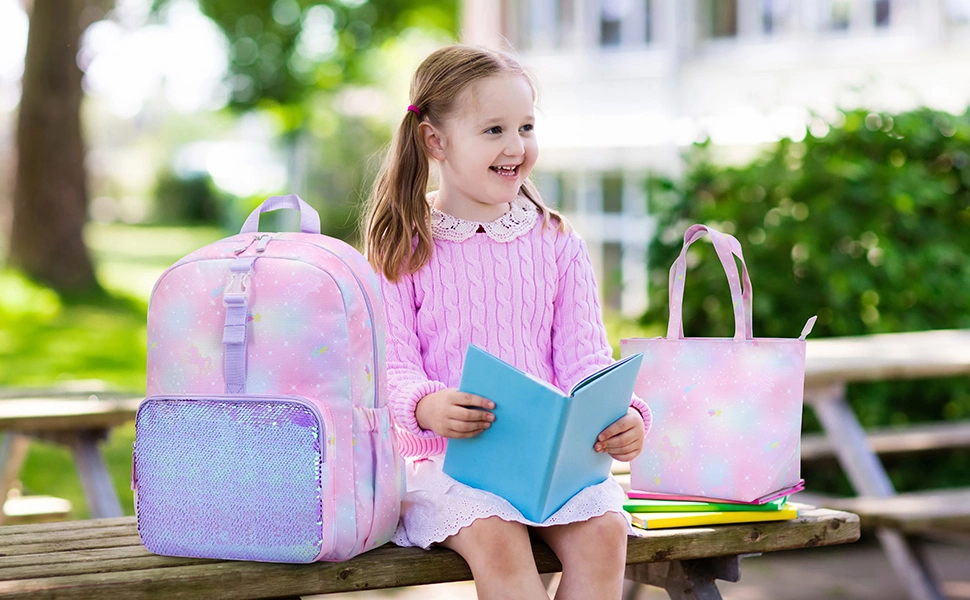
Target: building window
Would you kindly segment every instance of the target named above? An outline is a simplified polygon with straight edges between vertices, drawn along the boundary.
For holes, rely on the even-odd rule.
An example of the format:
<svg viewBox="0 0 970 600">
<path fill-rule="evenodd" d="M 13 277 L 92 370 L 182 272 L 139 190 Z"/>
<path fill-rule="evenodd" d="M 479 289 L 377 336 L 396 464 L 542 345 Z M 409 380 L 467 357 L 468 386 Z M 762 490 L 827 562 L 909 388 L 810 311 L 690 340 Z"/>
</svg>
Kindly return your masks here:
<svg viewBox="0 0 970 600">
<path fill-rule="evenodd" d="M 652 0 L 643 0 L 643 11 L 644 25 L 643 40 L 645 44 L 651 44 L 654 38 L 653 31 L 653 16 L 652 12 L 654 7 Z"/>
<path fill-rule="evenodd" d="M 762 30 L 764 34 L 769 36 L 782 34 L 791 31 L 792 27 L 793 9 L 792 0 L 761 0 L 761 14 Z"/>
<path fill-rule="evenodd" d="M 559 208 L 561 205 L 561 175 L 550 173 L 540 172 L 534 172 L 533 177 L 537 188 L 544 204 L 552 208 Z"/>
<path fill-rule="evenodd" d="M 574 45 L 573 33 L 574 21 L 574 4 L 575 0 L 558 0 L 557 5 L 558 18 L 557 19 L 556 39 L 558 47 L 569 47 Z"/>
<path fill-rule="evenodd" d="M 559 210 L 565 213 L 576 213 L 578 209 L 578 191 L 577 184 L 574 178 L 567 175 L 561 174 L 558 176 L 559 198 Z"/>
<path fill-rule="evenodd" d="M 738 26 L 737 0 L 705 0 L 701 3 L 702 15 L 702 33 L 709 38 L 737 37 Z"/>
<path fill-rule="evenodd" d="M 624 180 L 621 173 L 605 174 L 602 179 L 602 209 L 604 213 L 623 213 L 623 196 Z"/>
<path fill-rule="evenodd" d="M 613 47 L 621 45 L 622 39 L 622 20 L 628 8 L 628 0 L 603 0 L 600 13 L 600 44 L 605 47 Z"/>
<path fill-rule="evenodd" d="M 603 246 L 603 293 L 604 305 L 611 309 L 618 310 L 622 308 L 623 285 L 623 255 L 622 244 L 615 242 L 605 242 Z"/>
<path fill-rule="evenodd" d="M 599 20 L 599 43 L 603 47 L 638 46 L 651 43 L 653 37 L 651 16 L 652 0 L 601 0 Z"/>
<path fill-rule="evenodd" d="M 874 11 L 874 15 L 875 25 L 878 27 L 888 27 L 890 24 L 890 18 L 891 10 L 890 0 L 875 0 Z"/>
<path fill-rule="evenodd" d="M 577 186 L 573 177 L 562 173 L 554 173 L 544 172 L 536 174 L 535 180 L 543 201 L 546 205 L 563 213 L 575 213 L 577 209 Z"/>
<path fill-rule="evenodd" d="M 828 29 L 836 31 L 841 31 L 848 30 L 850 25 L 852 9 L 852 0 L 829 0 L 828 5 L 828 14 L 823 16 Z"/>
</svg>

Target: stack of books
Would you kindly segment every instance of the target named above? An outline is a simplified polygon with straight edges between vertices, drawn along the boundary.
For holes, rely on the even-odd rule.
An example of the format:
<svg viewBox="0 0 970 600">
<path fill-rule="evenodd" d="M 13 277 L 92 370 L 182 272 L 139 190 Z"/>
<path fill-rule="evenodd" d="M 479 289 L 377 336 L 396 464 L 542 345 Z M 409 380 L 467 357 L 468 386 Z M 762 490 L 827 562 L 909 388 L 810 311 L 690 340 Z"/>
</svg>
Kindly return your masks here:
<svg viewBox="0 0 970 600">
<path fill-rule="evenodd" d="M 637 497 L 649 495 L 632 490 L 627 493 L 628 499 L 624 504 L 624 509 L 630 514 L 633 525 L 646 530 L 719 524 L 790 520 L 797 518 L 797 510 L 787 502 L 787 495 L 757 503 L 744 503 L 725 501 L 674 500 Z"/>
</svg>

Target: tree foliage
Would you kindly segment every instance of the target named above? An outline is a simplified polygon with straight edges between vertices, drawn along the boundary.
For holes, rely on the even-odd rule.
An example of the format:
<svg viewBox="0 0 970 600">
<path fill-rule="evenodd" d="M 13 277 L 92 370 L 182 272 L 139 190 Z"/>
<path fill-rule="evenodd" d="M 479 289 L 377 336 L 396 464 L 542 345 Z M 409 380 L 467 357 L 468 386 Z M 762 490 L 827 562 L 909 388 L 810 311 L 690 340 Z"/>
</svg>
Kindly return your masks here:
<svg viewBox="0 0 970 600">
<path fill-rule="evenodd" d="M 300 162 L 296 157 L 305 156 L 307 173 L 291 171 L 288 191 L 304 193 L 306 200 L 320 210 L 323 232 L 353 242 L 356 235 L 360 206 L 376 170 L 367 165 L 368 157 L 378 152 L 392 135 L 386 124 L 365 116 L 338 114 L 333 102 L 342 88 L 380 84 L 376 55 L 390 40 L 417 28 L 433 35 L 456 37 L 458 26 L 458 0 L 199 0 L 200 9 L 221 28 L 230 43 L 230 109 L 242 112 L 254 110 L 269 111 L 284 132 L 280 141 L 287 151 L 291 165 Z M 170 0 L 155 0 L 157 8 Z"/>
<path fill-rule="evenodd" d="M 233 107 L 244 110 L 269 105 L 298 106 L 309 95 L 323 91 L 334 91 L 346 84 L 368 83 L 367 49 L 380 47 L 384 42 L 410 28 L 434 29 L 454 34 L 457 30 L 457 0 L 199 0 L 201 10 L 223 30 L 230 43 L 231 101 Z"/>
<path fill-rule="evenodd" d="M 780 141 L 751 164 L 741 167 L 718 167 L 710 158 L 710 146 L 699 146 L 690 154 L 688 171 L 682 182 L 652 180 L 653 211 L 660 215 L 659 234 L 651 249 L 652 309 L 645 318 L 656 321 L 666 307 L 666 269 L 680 250 L 681 236 L 688 222 L 710 223 L 738 236 L 753 274 L 755 333 L 767 336 L 795 336 L 808 316 L 819 313 L 816 335 L 829 336 L 970 326 L 970 236 L 966 235 L 970 224 L 970 114 L 958 117 L 925 109 L 893 116 L 857 111 L 844 113 L 844 122 L 819 138 L 809 133 L 803 142 Z M 734 330 L 724 277 L 718 261 L 705 260 L 689 273 L 685 321 L 704 335 L 726 335 Z"/>
<path fill-rule="evenodd" d="M 658 234 L 650 249 L 651 308 L 642 319 L 648 323 L 667 322 L 667 270 L 680 250 L 683 232 L 690 223 L 705 223 L 739 237 L 752 276 L 755 337 L 796 337 L 808 317 L 819 315 L 813 337 L 970 327 L 970 129 L 970 112 L 959 116 L 927 109 L 892 115 L 858 110 L 843 112 L 836 123 L 814 125 L 803 141 L 782 140 L 766 149 L 755 161 L 740 167 L 718 166 L 709 143 L 696 146 L 688 154 L 686 171 L 681 179 L 653 178 L 649 183 L 650 210 L 659 217 Z M 850 386 L 850 399 L 866 426 L 970 416 L 970 384 L 965 377 L 916 382 L 899 382 Z M 725 276 L 709 244 L 696 244 L 688 273 L 684 305 L 685 334 L 703 336 L 733 336 L 733 316 Z M 925 482 L 926 473 L 915 467 L 894 472 L 898 486 Z M 956 466 L 938 476 L 945 480 L 955 472 Z M 968 456 L 958 457 L 966 467 Z"/>
</svg>

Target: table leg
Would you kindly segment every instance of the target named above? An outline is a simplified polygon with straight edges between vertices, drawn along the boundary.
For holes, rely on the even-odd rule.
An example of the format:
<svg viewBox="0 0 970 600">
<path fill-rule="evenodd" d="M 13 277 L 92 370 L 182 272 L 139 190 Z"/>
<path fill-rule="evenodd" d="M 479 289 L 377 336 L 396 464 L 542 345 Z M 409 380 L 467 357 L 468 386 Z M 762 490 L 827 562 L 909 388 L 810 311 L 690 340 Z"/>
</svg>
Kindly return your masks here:
<svg viewBox="0 0 970 600">
<path fill-rule="evenodd" d="M 65 440 L 72 450 L 92 518 L 120 517 L 124 515 L 119 499 L 98 444 L 107 437 L 107 430 L 76 432 Z"/>
<path fill-rule="evenodd" d="M 813 408 L 821 423 L 826 435 L 832 441 L 839 461 L 853 487 L 859 495 L 877 497 L 892 497 L 896 492 L 881 462 L 869 444 L 864 430 L 859 423 L 845 398 L 845 385 L 835 385 L 806 391 L 806 400 Z M 915 600 L 943 600 L 943 596 L 922 556 L 922 544 L 916 538 L 908 538 L 897 530 L 879 529 L 876 534 L 895 572 L 907 589 L 909 597 Z"/>
<path fill-rule="evenodd" d="M 3 435 L 3 439 L 0 445 L 0 524 L 4 521 L 5 516 L 2 509 L 14 481 L 18 478 L 29 448 L 29 438 L 12 431 L 9 431 Z"/>
<path fill-rule="evenodd" d="M 626 568 L 626 578 L 635 582 L 663 588 L 672 600 L 721 600 L 721 595 L 715 584 L 716 579 L 734 582 L 740 581 L 740 556 L 723 557 L 631 565 Z M 631 600 L 636 597 L 636 588 L 628 588 L 626 599 Z"/>
</svg>

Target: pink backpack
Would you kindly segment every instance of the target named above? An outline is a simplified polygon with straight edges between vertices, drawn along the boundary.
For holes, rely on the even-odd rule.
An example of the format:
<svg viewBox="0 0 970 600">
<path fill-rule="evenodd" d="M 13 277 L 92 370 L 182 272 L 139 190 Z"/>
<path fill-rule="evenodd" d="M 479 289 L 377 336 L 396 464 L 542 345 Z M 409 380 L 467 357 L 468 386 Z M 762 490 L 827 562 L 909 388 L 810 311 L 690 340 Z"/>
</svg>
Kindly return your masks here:
<svg viewBox="0 0 970 600">
<path fill-rule="evenodd" d="M 320 235 L 319 214 L 295 195 L 269 198 L 247 218 L 240 234 L 215 242 L 181 259 L 160 276 L 151 297 L 148 314 L 147 399 L 138 407 L 132 478 L 138 527 L 143 544 L 152 552 L 164 555 L 283 562 L 341 561 L 389 541 L 397 525 L 404 488 L 403 463 L 398 452 L 386 401 L 385 362 L 385 317 L 377 279 L 362 254 L 341 241 Z M 301 211 L 301 233 L 258 233 L 259 214 L 284 207 Z"/>
</svg>

